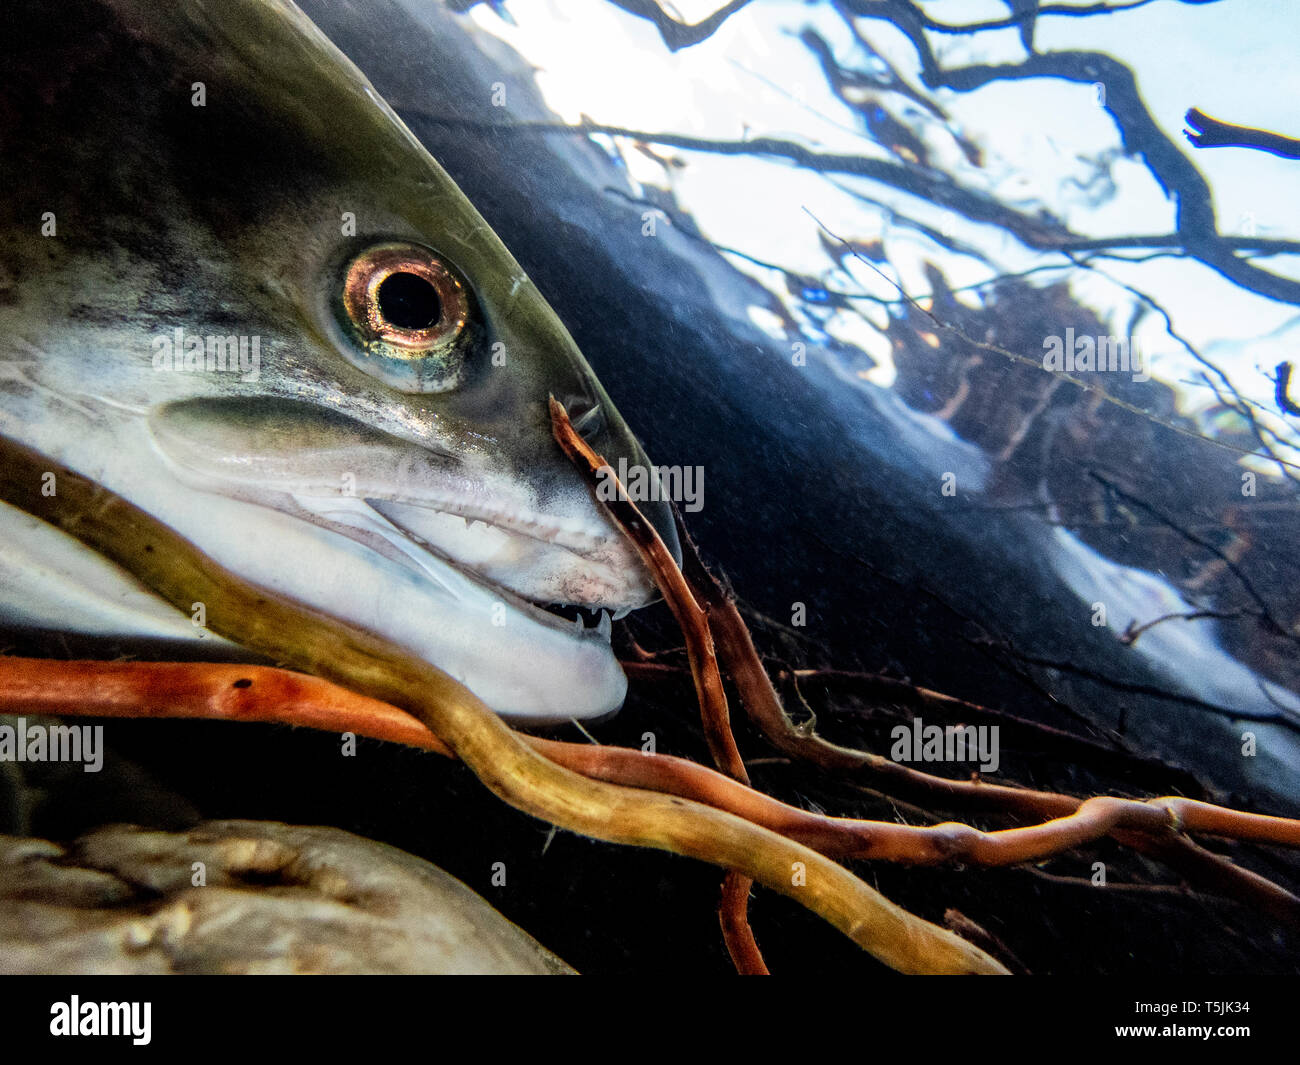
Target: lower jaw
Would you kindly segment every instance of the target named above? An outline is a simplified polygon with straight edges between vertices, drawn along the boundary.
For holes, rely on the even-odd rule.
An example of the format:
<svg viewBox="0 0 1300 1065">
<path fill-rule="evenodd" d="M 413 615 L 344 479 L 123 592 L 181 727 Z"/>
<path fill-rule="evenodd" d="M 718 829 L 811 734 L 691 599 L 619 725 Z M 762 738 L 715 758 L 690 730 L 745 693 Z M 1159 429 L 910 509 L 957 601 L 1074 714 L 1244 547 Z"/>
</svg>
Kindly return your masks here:
<svg viewBox="0 0 1300 1065">
<path fill-rule="evenodd" d="M 536 602 L 498 583 L 407 533 L 376 512 L 373 516 L 392 533 L 388 543 L 404 547 L 407 558 L 446 579 L 448 569 L 455 572 L 476 615 L 489 614 L 491 638 L 474 641 L 475 647 L 460 657 L 474 660 L 457 669 L 447 669 L 437 658 L 416 646 L 411 648 L 458 679 L 501 716 L 517 724 L 544 725 L 574 720 L 597 720 L 615 714 L 623 703 L 627 682 L 609 644 L 614 616 L 622 617 L 634 607 L 599 608 Z M 349 539 L 349 527 L 335 527 L 335 534 Z"/>
<path fill-rule="evenodd" d="M 619 618 L 631 609 L 653 600 L 654 587 L 642 572 L 640 560 L 611 531 L 608 537 L 598 538 L 593 530 L 575 534 L 572 520 L 566 533 L 561 519 L 555 519 L 554 538 L 411 504 L 368 498 L 363 502 L 398 534 L 472 577 L 494 588 L 505 589 L 523 601 L 574 622 L 579 610 L 588 610 L 587 628 L 598 625 L 602 609 Z"/>
</svg>

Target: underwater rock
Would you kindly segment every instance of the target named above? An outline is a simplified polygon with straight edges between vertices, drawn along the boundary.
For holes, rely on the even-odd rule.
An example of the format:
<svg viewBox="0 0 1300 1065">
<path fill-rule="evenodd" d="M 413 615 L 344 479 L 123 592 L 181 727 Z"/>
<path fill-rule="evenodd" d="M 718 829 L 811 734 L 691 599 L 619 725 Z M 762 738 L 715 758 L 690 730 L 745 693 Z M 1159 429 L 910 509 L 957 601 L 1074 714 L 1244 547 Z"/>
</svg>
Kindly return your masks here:
<svg viewBox="0 0 1300 1065">
<path fill-rule="evenodd" d="M 336 829 L 247 821 L 209 821 L 186 832 L 160 832 L 118 825 L 88 833 L 66 847 L 39 839 L 0 836 L 0 972 L 8 974 L 270 974 L 566 974 L 574 971 L 448 873 L 407 853 Z"/>
</svg>

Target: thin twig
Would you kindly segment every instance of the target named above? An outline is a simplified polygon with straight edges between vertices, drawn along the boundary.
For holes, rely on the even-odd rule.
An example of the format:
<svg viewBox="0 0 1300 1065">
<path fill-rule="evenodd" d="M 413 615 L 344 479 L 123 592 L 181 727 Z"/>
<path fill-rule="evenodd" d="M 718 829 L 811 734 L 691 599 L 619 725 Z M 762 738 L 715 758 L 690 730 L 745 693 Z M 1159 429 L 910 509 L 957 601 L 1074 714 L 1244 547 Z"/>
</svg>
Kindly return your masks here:
<svg viewBox="0 0 1300 1065">
<path fill-rule="evenodd" d="M 695 682 L 705 736 L 716 766 L 741 784 L 749 785 L 749 778 L 730 725 L 729 710 L 707 616 L 695 598 L 662 539 L 637 508 L 607 462 L 593 450 L 573 428 L 563 405 L 551 397 L 549 402 L 553 433 L 562 450 L 594 486 L 599 477 L 608 478 L 614 491 L 597 495 L 642 557 L 683 632 L 691 670 Z M 734 868 L 724 875 L 718 916 L 724 940 L 738 972 L 745 976 L 769 974 L 748 920 L 748 900 L 753 880 Z"/>
<path fill-rule="evenodd" d="M 1234 125 L 1214 118 L 1195 107 L 1186 112 L 1185 121 L 1191 129 L 1184 131 L 1187 138 L 1196 148 L 1241 147 L 1260 150 L 1288 159 L 1300 159 L 1300 140 L 1266 130 Z"/>
<path fill-rule="evenodd" d="M 734 871 L 728 871 L 723 880 L 719 910 L 719 917 L 725 943 L 734 966 L 741 975 L 771 975 L 755 938 L 748 917 L 748 898 L 752 883 L 751 879 Z"/>
<path fill-rule="evenodd" d="M 695 598 L 662 539 L 633 502 L 605 458 L 596 454 L 573 428 L 563 405 L 551 396 L 549 406 L 553 433 L 561 448 L 593 487 L 604 481 L 611 490 L 600 493 L 600 501 L 627 536 L 654 577 L 685 638 L 688 656 L 697 688 L 705 736 L 716 766 L 737 780 L 748 784 L 748 776 L 731 731 L 728 706 L 707 617 Z"/>
</svg>

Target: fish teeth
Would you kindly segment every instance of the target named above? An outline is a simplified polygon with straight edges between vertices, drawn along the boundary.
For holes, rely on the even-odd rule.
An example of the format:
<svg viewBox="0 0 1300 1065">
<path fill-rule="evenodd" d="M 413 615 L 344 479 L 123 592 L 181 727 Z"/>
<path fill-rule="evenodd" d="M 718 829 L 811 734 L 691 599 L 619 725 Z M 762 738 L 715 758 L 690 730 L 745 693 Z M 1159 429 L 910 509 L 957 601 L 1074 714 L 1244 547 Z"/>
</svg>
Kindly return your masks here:
<svg viewBox="0 0 1300 1065">
<path fill-rule="evenodd" d="M 579 636 L 583 635 L 586 630 L 584 624 L 580 615 L 574 618 L 573 629 L 575 635 Z"/>
<path fill-rule="evenodd" d="M 600 617 L 595 629 L 598 636 L 608 643 L 612 634 L 612 623 L 610 613 L 605 610 L 601 610 Z"/>
<path fill-rule="evenodd" d="M 612 620 L 617 622 L 630 614 L 634 608 L 630 606 L 625 606 L 617 609 L 612 615 Z"/>
</svg>

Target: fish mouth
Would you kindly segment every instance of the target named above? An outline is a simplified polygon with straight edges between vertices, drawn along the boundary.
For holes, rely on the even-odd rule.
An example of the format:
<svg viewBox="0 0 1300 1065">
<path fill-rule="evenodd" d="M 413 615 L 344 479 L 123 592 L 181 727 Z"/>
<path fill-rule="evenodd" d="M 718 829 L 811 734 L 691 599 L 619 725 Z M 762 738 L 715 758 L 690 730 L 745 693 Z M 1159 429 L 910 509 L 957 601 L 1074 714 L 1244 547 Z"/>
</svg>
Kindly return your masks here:
<svg viewBox="0 0 1300 1065">
<path fill-rule="evenodd" d="M 440 560 L 505 607 L 575 639 L 594 639 L 610 644 L 613 622 L 656 599 L 658 593 L 639 560 L 623 539 L 574 530 L 568 523 L 533 515 L 500 515 L 470 501 L 449 501 L 441 505 L 370 497 L 362 498 L 293 495 L 293 510 L 284 508 L 393 559 L 399 558 L 424 570 L 429 558 Z"/>
<path fill-rule="evenodd" d="M 366 504 L 420 546 L 503 593 L 539 620 L 561 619 L 579 634 L 585 617 L 608 638 L 608 624 L 654 600 L 654 585 L 648 582 L 640 562 L 620 533 L 608 534 L 581 527 L 577 520 L 562 521 L 535 514 L 510 514 L 465 502 L 442 507 L 368 497 Z"/>
<path fill-rule="evenodd" d="M 556 449 L 553 464 L 531 463 L 527 474 L 509 462 L 461 456 L 374 428 L 335 411 L 297 400 L 185 399 L 154 410 L 148 419 L 152 438 L 179 475 L 193 487 L 270 508 L 352 540 L 462 599 L 489 597 L 503 619 L 511 611 L 575 640 L 610 641 L 613 621 L 659 597 L 652 577 L 629 540 L 601 513 L 590 492 Z"/>
</svg>

